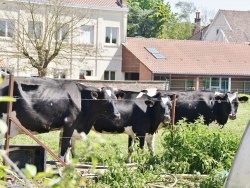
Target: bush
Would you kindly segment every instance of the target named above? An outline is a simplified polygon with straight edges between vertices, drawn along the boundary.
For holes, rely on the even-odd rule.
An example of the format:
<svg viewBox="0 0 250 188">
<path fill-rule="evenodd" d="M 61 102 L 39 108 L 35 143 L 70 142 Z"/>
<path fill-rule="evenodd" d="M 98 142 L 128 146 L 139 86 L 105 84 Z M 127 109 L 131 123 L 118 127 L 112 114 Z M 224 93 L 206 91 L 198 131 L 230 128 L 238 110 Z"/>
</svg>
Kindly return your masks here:
<svg viewBox="0 0 250 188">
<path fill-rule="evenodd" d="M 164 131 L 163 136 L 163 143 L 164 151 L 161 157 L 164 162 L 166 168 L 172 173 L 189 173 L 193 174 L 198 172 L 202 174 L 210 174 L 215 169 L 223 169 L 227 171 L 230 169 L 234 156 L 240 142 L 240 137 L 229 131 L 226 132 L 221 129 L 204 126 L 202 119 L 198 119 L 194 124 L 188 124 L 183 121 L 180 122 L 172 133 L 168 130 Z"/>
</svg>

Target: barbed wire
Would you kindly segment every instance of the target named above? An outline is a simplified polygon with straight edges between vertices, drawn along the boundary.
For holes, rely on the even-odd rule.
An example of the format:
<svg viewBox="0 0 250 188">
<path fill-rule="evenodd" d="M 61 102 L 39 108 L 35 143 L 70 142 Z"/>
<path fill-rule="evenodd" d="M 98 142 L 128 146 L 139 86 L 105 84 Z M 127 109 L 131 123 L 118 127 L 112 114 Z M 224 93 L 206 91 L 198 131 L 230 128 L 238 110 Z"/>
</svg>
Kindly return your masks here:
<svg viewBox="0 0 250 188">
<path fill-rule="evenodd" d="M 116 101 L 144 101 L 150 99 L 154 99 L 154 101 L 161 101 L 161 99 L 157 99 L 154 97 L 148 96 L 148 98 L 142 99 L 138 98 L 128 99 L 97 99 L 79 99 L 78 97 L 78 100 L 83 101 Z M 25 97 L 13 96 L 14 99 L 19 100 L 42 100 L 47 101 L 54 100 L 52 101 L 67 100 L 72 100 L 72 98 L 58 98 L 46 97 L 48 98 L 43 97 L 39 98 L 40 97 Z M 204 96 L 204 99 L 189 99 L 184 98 L 178 99 L 178 94 L 176 94 L 176 101 L 181 102 L 192 102 L 209 101 L 218 101 L 218 100 L 222 102 L 228 102 L 228 100 L 217 99 L 213 98 L 205 99 L 206 96 Z M 161 97 L 164 98 L 164 96 Z M 200 97 L 202 98 L 202 96 Z M 173 101 L 172 99 L 171 101 Z"/>
</svg>

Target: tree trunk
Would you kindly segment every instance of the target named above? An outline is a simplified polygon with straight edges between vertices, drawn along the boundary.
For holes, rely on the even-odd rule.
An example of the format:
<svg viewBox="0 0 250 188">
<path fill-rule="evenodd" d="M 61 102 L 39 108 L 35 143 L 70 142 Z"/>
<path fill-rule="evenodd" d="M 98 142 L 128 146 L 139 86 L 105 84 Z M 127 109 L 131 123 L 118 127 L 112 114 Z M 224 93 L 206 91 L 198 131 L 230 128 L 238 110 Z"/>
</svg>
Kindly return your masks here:
<svg viewBox="0 0 250 188">
<path fill-rule="evenodd" d="M 41 69 L 38 69 L 38 76 L 41 77 L 45 77 L 47 73 L 47 69 L 45 68 Z"/>
</svg>

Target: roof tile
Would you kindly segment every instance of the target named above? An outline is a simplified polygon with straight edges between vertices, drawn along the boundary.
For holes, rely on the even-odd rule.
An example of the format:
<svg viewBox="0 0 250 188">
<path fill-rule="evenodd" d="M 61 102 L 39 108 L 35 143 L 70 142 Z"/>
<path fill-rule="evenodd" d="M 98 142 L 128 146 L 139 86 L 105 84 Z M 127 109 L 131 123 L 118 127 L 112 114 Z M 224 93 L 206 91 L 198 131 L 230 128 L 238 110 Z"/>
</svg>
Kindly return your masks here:
<svg viewBox="0 0 250 188">
<path fill-rule="evenodd" d="M 108 7 L 120 7 L 117 2 L 117 0 L 64 0 L 70 3 L 85 5 L 92 6 Z"/>
<path fill-rule="evenodd" d="M 147 67 L 154 73 L 173 74 L 187 74 L 210 75 L 233 75 L 250 76 L 250 47 L 248 44 L 236 43 L 209 42 L 207 41 L 181 40 L 162 39 L 146 38 L 136 38 L 128 37 L 127 40 L 123 45 Z M 157 49 L 162 55 L 166 57 L 165 59 L 157 59 L 148 52 L 144 47 L 152 47 Z"/>
</svg>

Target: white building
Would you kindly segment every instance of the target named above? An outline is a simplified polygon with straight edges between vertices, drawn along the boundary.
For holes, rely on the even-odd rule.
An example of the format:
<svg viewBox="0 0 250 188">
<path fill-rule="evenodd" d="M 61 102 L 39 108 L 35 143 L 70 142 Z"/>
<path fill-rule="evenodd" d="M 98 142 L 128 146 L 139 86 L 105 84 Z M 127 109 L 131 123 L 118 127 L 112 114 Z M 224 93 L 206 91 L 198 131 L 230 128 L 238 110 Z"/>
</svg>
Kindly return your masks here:
<svg viewBox="0 0 250 188">
<path fill-rule="evenodd" d="M 56 78 L 61 77 L 69 79 L 78 79 L 84 77 L 89 80 L 124 80 L 124 75 L 121 71 L 122 59 L 122 49 L 121 44 L 125 41 L 127 29 L 127 17 L 128 9 L 122 0 L 67 0 L 61 0 L 65 9 L 74 9 L 71 14 L 63 15 L 61 21 L 70 20 L 73 18 L 75 26 L 70 32 L 64 45 L 64 49 L 60 51 L 58 55 L 49 63 L 47 76 Z M 14 47 L 13 38 L 19 36 L 23 31 L 30 32 L 30 28 L 35 27 L 35 35 L 45 35 L 47 31 L 46 26 L 49 22 L 45 17 L 47 16 L 46 9 L 35 9 L 35 18 L 31 17 L 30 11 L 26 11 L 19 5 L 25 1 L 13 0 L 15 1 L 4 0 L 0 0 L 0 67 L 5 68 L 12 69 L 15 76 L 37 76 L 37 69 L 30 66 L 29 59 L 25 58 L 20 48 Z M 75 19 L 80 13 L 85 15 L 85 18 L 79 21 Z M 61 27 L 57 34 L 60 39 L 65 31 Z M 41 7 L 43 7 L 46 1 L 33 1 Z M 32 41 L 24 41 L 26 45 L 32 45 Z M 15 27 L 19 30 L 14 29 L 10 23 L 15 23 Z M 32 19 L 39 19 L 39 21 L 32 22 Z M 38 53 L 30 50 L 29 53 Z M 10 18 L 10 12 L 13 18 Z M 45 49 L 42 53 L 46 53 Z M 26 48 L 31 50 L 31 47 Z M 26 19 L 23 18 L 25 14 Z M 71 21 L 69 25 L 70 28 Z"/>
<path fill-rule="evenodd" d="M 225 10 L 219 10 L 212 22 L 204 34 L 201 40 L 210 41 L 230 42 L 245 43 L 249 43 L 250 41 L 250 11 L 245 11 Z"/>
</svg>

